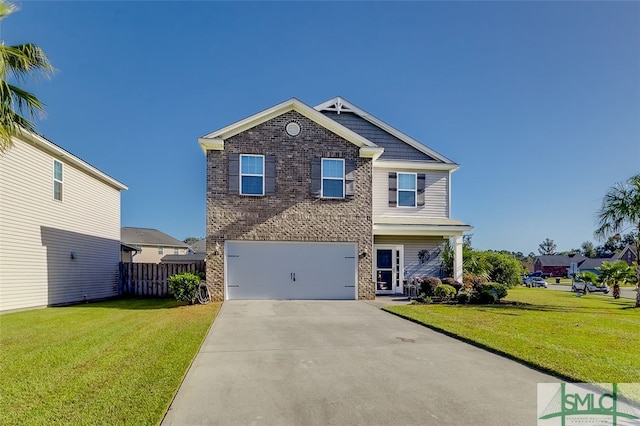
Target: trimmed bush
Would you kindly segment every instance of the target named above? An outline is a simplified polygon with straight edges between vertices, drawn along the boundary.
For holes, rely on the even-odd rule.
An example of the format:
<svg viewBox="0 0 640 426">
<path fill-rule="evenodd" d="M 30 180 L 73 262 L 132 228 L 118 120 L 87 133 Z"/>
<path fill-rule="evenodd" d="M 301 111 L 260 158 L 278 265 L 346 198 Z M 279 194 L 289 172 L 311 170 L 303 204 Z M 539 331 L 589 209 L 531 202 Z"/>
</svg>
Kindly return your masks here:
<svg viewBox="0 0 640 426">
<path fill-rule="evenodd" d="M 435 288 L 434 293 L 435 296 L 447 300 L 453 299 L 456 295 L 456 291 L 454 287 L 450 285 L 446 284 L 441 284 Z"/>
<path fill-rule="evenodd" d="M 472 293 L 468 290 L 463 290 L 459 291 L 456 297 L 458 303 L 461 304 L 466 304 L 470 303 L 472 297 Z"/>
<path fill-rule="evenodd" d="M 443 279 L 442 278 L 442 283 L 445 284 L 450 285 L 456 289 L 456 291 L 460 291 L 463 286 L 462 283 L 457 282 L 456 280 L 450 277 L 448 277 Z"/>
<path fill-rule="evenodd" d="M 487 281 L 484 277 L 479 276 L 470 274 L 464 274 L 463 277 L 463 283 L 464 287 L 474 289 L 481 285 Z"/>
<path fill-rule="evenodd" d="M 433 296 L 435 290 L 438 286 L 442 284 L 441 280 L 438 277 L 428 276 L 421 279 L 420 289 L 422 293 L 424 293 L 428 296 Z"/>
<path fill-rule="evenodd" d="M 430 304 L 432 303 L 432 299 L 424 293 L 422 293 L 414 300 L 417 302 L 423 304 Z"/>
<path fill-rule="evenodd" d="M 186 272 L 184 273 L 172 275 L 168 280 L 169 286 L 176 300 L 186 302 L 191 305 L 195 303 L 196 298 L 196 294 L 200 284 L 200 276 L 190 272 Z"/>
<path fill-rule="evenodd" d="M 503 285 L 498 283 L 486 283 L 482 285 L 482 290 L 487 290 L 494 291 L 498 299 L 501 299 L 507 296 L 507 290 L 506 286 Z"/>
<path fill-rule="evenodd" d="M 497 302 L 498 298 L 494 290 L 484 289 L 477 293 L 477 298 L 475 299 L 475 303 L 484 304 L 493 304 Z"/>
</svg>

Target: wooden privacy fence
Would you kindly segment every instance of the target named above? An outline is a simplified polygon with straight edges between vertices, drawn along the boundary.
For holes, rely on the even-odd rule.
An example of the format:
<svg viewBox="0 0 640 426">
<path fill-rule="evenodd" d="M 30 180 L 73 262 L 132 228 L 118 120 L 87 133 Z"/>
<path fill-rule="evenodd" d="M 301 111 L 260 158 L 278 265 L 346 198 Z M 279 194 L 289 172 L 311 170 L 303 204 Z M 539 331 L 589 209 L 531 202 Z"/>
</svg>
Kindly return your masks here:
<svg viewBox="0 0 640 426">
<path fill-rule="evenodd" d="M 121 262 L 119 265 L 119 293 L 125 295 L 148 296 L 154 296 L 161 297 L 171 295 L 168 283 L 168 278 L 173 275 L 185 272 L 190 272 L 199 271 L 204 273 L 206 269 L 204 260 L 183 264 L 163 263 L 158 264 L 152 263 L 127 263 Z"/>
</svg>

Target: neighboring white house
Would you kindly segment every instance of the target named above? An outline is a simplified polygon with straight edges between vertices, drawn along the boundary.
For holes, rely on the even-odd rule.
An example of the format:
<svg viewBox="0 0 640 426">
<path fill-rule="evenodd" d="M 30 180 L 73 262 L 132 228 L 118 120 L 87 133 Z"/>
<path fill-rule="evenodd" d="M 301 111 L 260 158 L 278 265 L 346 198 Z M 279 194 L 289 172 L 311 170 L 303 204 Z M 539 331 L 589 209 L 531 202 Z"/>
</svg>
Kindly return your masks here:
<svg viewBox="0 0 640 426">
<path fill-rule="evenodd" d="M 126 186 L 41 136 L 25 132 L 21 138 L 14 138 L 14 146 L 0 156 L 0 311 L 5 311 L 112 297 L 118 294 L 118 265 L 120 254 L 120 191 L 127 190 Z"/>
</svg>

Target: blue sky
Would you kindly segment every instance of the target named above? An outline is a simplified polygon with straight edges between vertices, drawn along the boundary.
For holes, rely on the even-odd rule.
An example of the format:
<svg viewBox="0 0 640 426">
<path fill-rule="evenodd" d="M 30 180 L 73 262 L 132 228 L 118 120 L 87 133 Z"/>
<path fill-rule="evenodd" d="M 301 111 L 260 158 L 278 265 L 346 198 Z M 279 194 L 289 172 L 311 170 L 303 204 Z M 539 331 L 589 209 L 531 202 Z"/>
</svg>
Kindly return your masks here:
<svg viewBox="0 0 640 426">
<path fill-rule="evenodd" d="M 473 247 L 532 252 L 547 237 L 555 240 L 559 250 L 567 250 L 593 238 L 594 217 L 606 189 L 640 171 L 640 2 L 89 2 L 25 1 L 18 12 L 2 22 L 2 38 L 8 44 L 32 41 L 44 48 L 57 70 L 53 78 L 27 84 L 47 106 L 47 116 L 37 124 L 39 133 L 130 187 L 122 195 L 122 226 L 154 227 L 177 238 L 205 236 L 205 159 L 196 138 L 295 96 L 312 106 L 339 95 L 460 164 L 452 182 L 452 216 L 473 225 Z"/>
</svg>

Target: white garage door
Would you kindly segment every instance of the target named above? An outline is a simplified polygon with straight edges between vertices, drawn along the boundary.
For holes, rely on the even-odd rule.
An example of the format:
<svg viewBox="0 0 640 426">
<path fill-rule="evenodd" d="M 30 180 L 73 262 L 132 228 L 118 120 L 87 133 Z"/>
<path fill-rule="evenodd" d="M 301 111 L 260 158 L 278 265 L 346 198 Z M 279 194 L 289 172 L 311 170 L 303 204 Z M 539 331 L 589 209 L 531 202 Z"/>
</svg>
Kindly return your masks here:
<svg viewBox="0 0 640 426">
<path fill-rule="evenodd" d="M 356 299 L 357 247 L 356 243 L 327 243 L 227 241 L 225 245 L 225 275 L 227 299 L 233 300 L 282 299 Z"/>
</svg>

